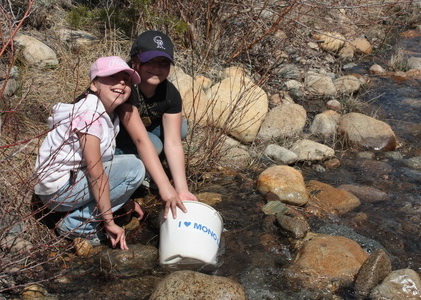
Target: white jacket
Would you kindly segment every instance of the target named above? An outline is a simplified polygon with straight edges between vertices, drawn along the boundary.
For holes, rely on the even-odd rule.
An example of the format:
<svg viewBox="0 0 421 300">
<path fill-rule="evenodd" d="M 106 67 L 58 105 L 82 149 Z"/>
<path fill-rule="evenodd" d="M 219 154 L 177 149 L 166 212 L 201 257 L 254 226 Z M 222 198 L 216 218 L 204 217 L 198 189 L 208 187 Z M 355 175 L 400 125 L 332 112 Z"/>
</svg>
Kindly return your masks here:
<svg viewBox="0 0 421 300">
<path fill-rule="evenodd" d="M 53 106 L 53 112 L 48 121 L 48 125 L 51 130 L 47 135 L 40 148 L 35 167 L 35 171 L 39 181 L 35 184 L 35 193 L 39 195 L 49 195 L 58 191 L 69 179 L 71 170 L 76 170 L 86 165 L 83 158 L 83 153 L 76 132 L 91 134 L 99 138 L 100 142 L 100 148 L 102 155 L 102 161 L 106 161 L 111 160 L 114 154 L 116 145 L 115 138 L 119 130 L 119 120 L 117 116 L 113 122 L 107 113 L 101 101 L 94 94 L 90 94 L 75 104 L 59 103 Z"/>
</svg>

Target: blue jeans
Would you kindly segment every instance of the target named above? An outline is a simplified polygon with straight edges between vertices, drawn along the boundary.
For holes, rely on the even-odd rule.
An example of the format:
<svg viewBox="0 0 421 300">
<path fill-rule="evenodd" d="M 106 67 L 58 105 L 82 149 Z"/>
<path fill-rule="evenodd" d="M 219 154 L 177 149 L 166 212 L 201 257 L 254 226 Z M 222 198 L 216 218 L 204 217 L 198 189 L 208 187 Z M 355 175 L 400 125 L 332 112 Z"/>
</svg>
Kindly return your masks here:
<svg viewBox="0 0 421 300">
<path fill-rule="evenodd" d="M 39 195 L 40 199 L 49 209 L 59 212 L 69 212 L 63 219 L 61 225 L 76 235 L 85 236 L 93 234 L 101 229 L 100 225 L 102 220 L 96 201 L 92 194 L 86 172 L 86 167 L 71 174 L 70 180 L 54 194 L 50 195 Z M 110 196 L 112 211 L 114 212 L 120 208 L 127 202 L 134 191 L 139 187 L 145 176 L 145 168 L 141 160 L 134 155 L 115 155 L 112 161 L 103 162 L 104 169 L 109 178 Z"/>
<path fill-rule="evenodd" d="M 158 155 L 160 155 L 161 154 L 163 150 L 164 132 L 161 125 L 160 125 L 149 131 L 148 130 L 148 135 L 156 150 Z M 120 148 L 116 149 L 116 154 L 137 154 L 137 150 L 133 143 L 131 146 L 128 146 L 124 148 Z M 187 136 L 188 130 L 188 125 L 187 120 L 183 118 L 182 120 L 181 133 L 181 139 L 183 140 Z"/>
</svg>

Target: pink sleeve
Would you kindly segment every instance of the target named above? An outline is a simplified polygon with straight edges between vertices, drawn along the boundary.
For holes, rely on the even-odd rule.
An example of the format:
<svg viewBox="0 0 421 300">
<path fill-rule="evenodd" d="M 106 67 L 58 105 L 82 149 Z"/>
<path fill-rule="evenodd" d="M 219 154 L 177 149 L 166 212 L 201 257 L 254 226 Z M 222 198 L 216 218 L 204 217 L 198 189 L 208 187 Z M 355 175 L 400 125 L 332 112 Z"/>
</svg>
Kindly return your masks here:
<svg viewBox="0 0 421 300">
<path fill-rule="evenodd" d="M 72 121 L 71 128 L 82 133 L 85 133 L 96 136 L 96 137 L 101 138 L 103 130 L 102 125 L 100 121 L 101 116 L 97 113 L 91 112 L 86 112 L 82 114 L 75 117 Z"/>
</svg>

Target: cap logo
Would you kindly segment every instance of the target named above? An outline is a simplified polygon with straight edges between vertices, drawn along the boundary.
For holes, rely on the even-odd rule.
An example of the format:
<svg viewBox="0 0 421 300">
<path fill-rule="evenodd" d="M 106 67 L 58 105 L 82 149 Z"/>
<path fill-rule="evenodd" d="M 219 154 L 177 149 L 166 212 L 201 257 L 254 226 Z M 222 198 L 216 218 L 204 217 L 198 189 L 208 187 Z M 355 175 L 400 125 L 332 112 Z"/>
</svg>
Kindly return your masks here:
<svg viewBox="0 0 421 300">
<path fill-rule="evenodd" d="M 125 64 L 125 62 L 121 60 L 115 59 L 113 59 L 109 61 L 108 65 L 109 67 L 118 66 L 124 66 Z"/>
<path fill-rule="evenodd" d="M 160 36 L 155 36 L 153 39 L 153 40 L 156 44 L 156 48 L 163 49 L 165 50 L 164 43 L 162 40 L 162 37 Z"/>
</svg>

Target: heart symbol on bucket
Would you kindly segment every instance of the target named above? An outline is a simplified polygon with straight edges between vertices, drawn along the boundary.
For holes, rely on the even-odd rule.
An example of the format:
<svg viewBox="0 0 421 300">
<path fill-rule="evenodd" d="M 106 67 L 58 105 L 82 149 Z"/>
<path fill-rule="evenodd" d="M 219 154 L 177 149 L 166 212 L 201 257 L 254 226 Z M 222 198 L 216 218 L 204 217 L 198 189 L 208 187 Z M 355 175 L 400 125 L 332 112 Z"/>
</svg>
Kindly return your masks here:
<svg viewBox="0 0 421 300">
<path fill-rule="evenodd" d="M 184 222 L 184 225 L 187 227 L 191 225 L 191 222 Z"/>
</svg>

